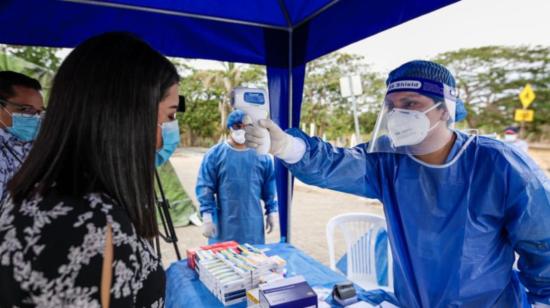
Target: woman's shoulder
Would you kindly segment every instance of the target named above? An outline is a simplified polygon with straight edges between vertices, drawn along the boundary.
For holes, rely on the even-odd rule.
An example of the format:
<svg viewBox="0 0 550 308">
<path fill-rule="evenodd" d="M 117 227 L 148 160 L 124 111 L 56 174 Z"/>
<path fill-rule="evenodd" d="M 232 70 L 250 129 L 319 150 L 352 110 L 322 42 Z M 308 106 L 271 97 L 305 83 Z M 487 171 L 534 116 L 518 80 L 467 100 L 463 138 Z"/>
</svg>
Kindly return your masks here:
<svg viewBox="0 0 550 308">
<path fill-rule="evenodd" d="M 12 228 L 21 229 L 30 228 L 36 231 L 48 229 L 50 231 L 60 234 L 65 234 L 68 238 L 74 230 L 79 229 L 102 228 L 109 224 L 120 226 L 120 230 L 131 234 L 135 233 L 130 220 L 123 208 L 117 204 L 114 199 L 103 193 L 91 193 L 78 197 L 63 195 L 53 192 L 44 196 L 40 195 L 36 195 L 30 198 L 24 200 L 16 205 L 9 197 L 4 204 L 0 212 L 0 225 L 5 224 L 10 224 Z"/>
</svg>

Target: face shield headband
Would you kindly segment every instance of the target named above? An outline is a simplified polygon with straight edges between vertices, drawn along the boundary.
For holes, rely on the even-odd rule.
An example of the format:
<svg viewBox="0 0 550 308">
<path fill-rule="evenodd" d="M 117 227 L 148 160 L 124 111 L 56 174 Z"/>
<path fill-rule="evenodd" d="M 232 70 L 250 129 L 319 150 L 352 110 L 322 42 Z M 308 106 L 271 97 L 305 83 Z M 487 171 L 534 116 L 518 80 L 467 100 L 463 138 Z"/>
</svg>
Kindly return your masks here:
<svg viewBox="0 0 550 308">
<path fill-rule="evenodd" d="M 458 97 L 456 88 L 447 85 L 436 81 L 419 78 L 408 78 L 406 79 L 397 80 L 392 82 L 388 85 L 386 95 L 395 92 L 413 91 L 426 96 L 431 97 L 438 98 L 442 101 L 456 101 Z"/>
</svg>

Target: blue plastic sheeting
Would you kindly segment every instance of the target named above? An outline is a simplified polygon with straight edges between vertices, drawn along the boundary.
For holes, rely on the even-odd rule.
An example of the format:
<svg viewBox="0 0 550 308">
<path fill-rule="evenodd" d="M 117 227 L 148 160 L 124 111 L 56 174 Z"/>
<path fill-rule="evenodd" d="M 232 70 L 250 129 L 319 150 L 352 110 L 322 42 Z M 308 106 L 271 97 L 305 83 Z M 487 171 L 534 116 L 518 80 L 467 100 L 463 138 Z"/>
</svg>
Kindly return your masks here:
<svg viewBox="0 0 550 308">
<path fill-rule="evenodd" d="M 290 0 L 278 1 L 237 0 L 227 1 L 212 0 L 190 1 L 175 1 L 111 0 L 110 3 L 115 3 L 130 6 L 136 6 L 168 11 L 175 12 L 185 12 L 191 14 L 207 16 L 213 18 L 220 18 L 265 25 L 277 27 L 288 27 L 289 22 L 295 26 L 307 18 L 312 16 L 322 8 L 338 1 L 328 0 L 319 0 L 297 1 Z"/>
<path fill-rule="evenodd" d="M 73 47 L 91 36 L 109 31 L 126 31 L 134 33 L 145 40 L 155 48 L 166 55 L 193 58 L 199 58 L 239 62 L 264 63 L 264 29 L 244 25 L 223 23 L 171 15 L 159 14 L 58 1 L 44 0 L 25 0 L 23 1 L 3 1 L 0 5 L 0 27 L 5 30 L 0 32 L 0 43 L 60 47 Z"/>
<path fill-rule="evenodd" d="M 127 31 L 137 34 L 166 55 L 174 56 L 271 65 L 283 63 L 286 67 L 288 62 L 283 61 L 271 62 L 280 54 L 284 59 L 288 54 L 288 44 L 277 44 L 267 48 L 265 43 L 271 40 L 270 31 L 280 32 L 283 36 L 289 37 L 289 29 L 293 29 L 293 33 L 304 33 L 293 38 L 294 46 L 292 54 L 303 53 L 302 61 L 295 61 L 293 65 L 299 65 L 352 43 L 459 0 L 395 0 L 391 1 L 365 0 L 312 0 L 302 1 L 280 0 L 228 0 L 174 1 L 132 0 L 84 1 L 80 3 L 56 0 L 7 0 L 0 3 L 0 27 L 4 29 L 0 35 L 0 43 L 64 47 L 73 47 L 92 35 L 108 31 Z M 302 43 L 306 48 L 297 48 Z"/>
<path fill-rule="evenodd" d="M 203 285 L 195 271 L 187 267 L 186 259 L 174 263 L 169 267 L 166 273 L 167 282 L 166 299 L 165 303 L 167 308 L 186 307 L 223 307 L 222 303 Z M 306 254 L 300 250 L 288 244 L 270 244 L 268 245 L 256 245 L 260 248 L 267 247 L 271 249 L 265 253 L 268 255 L 278 255 L 287 261 L 287 276 L 291 277 L 301 274 L 312 287 L 332 288 L 336 283 L 347 281 L 345 277 L 331 270 Z M 356 286 L 360 298 L 373 304 L 377 304 L 384 300 L 396 303 L 396 301 L 392 294 L 388 294 L 381 290 L 364 291 Z M 233 308 L 240 307 L 246 307 L 246 302 L 229 306 Z M 332 302 L 329 297 L 328 302 Z"/>
</svg>

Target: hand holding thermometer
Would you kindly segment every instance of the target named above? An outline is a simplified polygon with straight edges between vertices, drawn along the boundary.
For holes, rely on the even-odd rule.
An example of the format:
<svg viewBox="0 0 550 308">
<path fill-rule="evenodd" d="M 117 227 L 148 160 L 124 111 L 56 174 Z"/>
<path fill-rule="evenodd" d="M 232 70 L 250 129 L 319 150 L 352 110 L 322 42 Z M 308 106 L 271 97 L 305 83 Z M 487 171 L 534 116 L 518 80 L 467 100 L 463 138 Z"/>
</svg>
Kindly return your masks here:
<svg viewBox="0 0 550 308">
<path fill-rule="evenodd" d="M 231 104 L 234 109 L 239 109 L 246 113 L 252 122 L 252 125 L 264 131 L 264 141 L 260 147 L 257 148 L 258 154 L 268 154 L 271 145 L 269 132 L 263 127 L 259 126 L 258 121 L 262 119 L 268 119 L 269 113 L 269 97 L 267 91 L 263 89 L 255 89 L 251 88 L 237 87 L 232 91 L 231 100 Z"/>
</svg>

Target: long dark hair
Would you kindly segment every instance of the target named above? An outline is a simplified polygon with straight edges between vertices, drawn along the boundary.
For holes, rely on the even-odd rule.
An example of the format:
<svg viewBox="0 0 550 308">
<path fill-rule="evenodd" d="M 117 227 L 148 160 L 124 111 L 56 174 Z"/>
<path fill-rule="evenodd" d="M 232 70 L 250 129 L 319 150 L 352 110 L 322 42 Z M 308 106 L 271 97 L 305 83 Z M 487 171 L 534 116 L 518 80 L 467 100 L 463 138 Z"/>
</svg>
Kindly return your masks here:
<svg viewBox="0 0 550 308">
<path fill-rule="evenodd" d="M 60 194 L 80 197 L 89 192 L 104 192 L 126 210 L 138 233 L 148 239 L 158 234 L 155 216 L 154 169 L 157 119 L 159 102 L 167 95 L 168 89 L 179 81 L 177 71 L 172 63 L 141 40 L 127 33 L 106 33 L 86 40 L 73 50 L 60 67 L 54 79 L 48 106 L 48 111 L 32 150 L 19 171 L 10 182 L 8 187 L 15 203 L 19 204 L 36 193 L 44 194 L 54 187 Z"/>
</svg>

